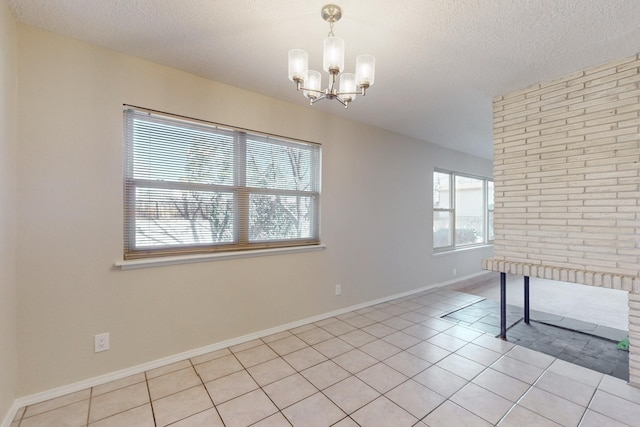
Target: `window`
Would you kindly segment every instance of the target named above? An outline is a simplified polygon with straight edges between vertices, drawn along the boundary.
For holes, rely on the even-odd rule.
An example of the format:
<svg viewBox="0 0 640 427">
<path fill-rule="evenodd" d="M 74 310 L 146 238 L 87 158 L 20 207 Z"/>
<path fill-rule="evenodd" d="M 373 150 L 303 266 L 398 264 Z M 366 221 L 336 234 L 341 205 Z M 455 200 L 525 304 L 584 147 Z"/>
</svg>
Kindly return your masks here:
<svg viewBox="0 0 640 427">
<path fill-rule="evenodd" d="M 433 245 L 435 251 L 442 251 L 469 246 L 493 242 L 493 196 L 494 192 L 493 181 L 487 179 L 450 172 L 434 170 L 433 177 Z"/>
<path fill-rule="evenodd" d="M 126 146 L 124 187 L 125 205 L 124 255 L 125 259 L 222 251 L 319 244 L 320 176 L 321 149 L 319 145 L 286 139 L 140 109 L 126 108 L 124 113 Z"/>
</svg>

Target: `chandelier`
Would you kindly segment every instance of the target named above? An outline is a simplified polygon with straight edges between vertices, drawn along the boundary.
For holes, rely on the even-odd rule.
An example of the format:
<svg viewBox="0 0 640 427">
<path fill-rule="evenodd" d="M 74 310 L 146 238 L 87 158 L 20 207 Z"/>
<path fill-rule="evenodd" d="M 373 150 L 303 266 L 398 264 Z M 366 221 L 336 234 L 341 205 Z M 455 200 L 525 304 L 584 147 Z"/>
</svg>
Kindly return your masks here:
<svg viewBox="0 0 640 427">
<path fill-rule="evenodd" d="M 297 91 L 302 90 L 304 95 L 309 99 L 311 105 L 323 99 L 337 99 L 346 109 L 358 94 L 365 96 L 367 88 L 374 84 L 375 66 L 375 59 L 373 55 L 361 54 L 356 59 L 356 73 L 341 73 L 344 68 L 344 40 L 335 36 L 333 32 L 333 26 L 342 16 L 341 8 L 336 5 L 330 4 L 323 7 L 321 11 L 322 18 L 329 23 L 330 30 L 323 44 L 323 69 L 330 74 L 328 88 L 322 89 L 320 72 L 308 69 L 308 53 L 301 49 L 292 49 L 288 55 L 288 78 L 296 84 Z M 339 75 L 339 88 L 336 84 Z"/>
</svg>

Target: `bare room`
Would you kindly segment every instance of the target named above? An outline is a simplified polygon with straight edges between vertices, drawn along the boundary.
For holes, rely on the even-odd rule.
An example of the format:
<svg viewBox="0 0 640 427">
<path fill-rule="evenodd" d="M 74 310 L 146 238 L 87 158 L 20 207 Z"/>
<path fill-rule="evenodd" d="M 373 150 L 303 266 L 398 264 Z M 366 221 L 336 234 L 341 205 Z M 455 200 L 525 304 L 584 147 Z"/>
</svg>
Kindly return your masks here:
<svg viewBox="0 0 640 427">
<path fill-rule="evenodd" d="M 364 1 L 220 0 L 0 0 L 0 427 L 329 426 L 343 427 L 568 426 L 639 426 L 640 409 L 640 2 L 629 0 Z"/>
</svg>

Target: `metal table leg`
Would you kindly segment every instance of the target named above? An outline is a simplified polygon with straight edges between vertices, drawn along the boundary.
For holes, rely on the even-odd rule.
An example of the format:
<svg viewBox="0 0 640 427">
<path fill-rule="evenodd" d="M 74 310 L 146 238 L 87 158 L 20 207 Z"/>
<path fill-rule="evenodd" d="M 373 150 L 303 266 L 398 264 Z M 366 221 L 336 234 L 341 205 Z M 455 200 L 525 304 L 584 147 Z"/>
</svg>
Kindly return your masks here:
<svg viewBox="0 0 640 427">
<path fill-rule="evenodd" d="M 506 273 L 502 272 L 500 274 L 500 337 L 504 340 L 506 340 Z"/>
<path fill-rule="evenodd" d="M 524 276 L 524 322 L 527 324 L 531 323 L 530 322 L 530 313 L 529 284 L 529 276 Z"/>
</svg>

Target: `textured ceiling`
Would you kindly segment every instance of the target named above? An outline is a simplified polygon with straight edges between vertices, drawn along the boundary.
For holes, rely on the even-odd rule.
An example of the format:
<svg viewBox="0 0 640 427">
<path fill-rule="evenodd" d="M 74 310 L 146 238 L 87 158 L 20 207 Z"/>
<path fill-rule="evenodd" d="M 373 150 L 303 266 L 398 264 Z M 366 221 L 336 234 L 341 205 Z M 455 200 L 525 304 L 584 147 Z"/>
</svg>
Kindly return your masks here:
<svg viewBox="0 0 640 427">
<path fill-rule="evenodd" d="M 369 53 L 376 56 L 376 82 L 364 98 L 358 97 L 346 112 L 338 102 L 323 101 L 311 107 L 485 158 L 492 157 L 492 97 L 640 51 L 640 0 L 409 0 L 389 1 L 365 0 L 335 0 L 343 10 L 343 17 L 334 27 L 335 34 L 346 41 L 346 71 L 354 71 L 356 54 Z M 7 0 L 18 21 L 193 73 L 218 81 L 302 105 L 308 104 L 287 78 L 287 52 L 294 47 L 309 51 L 310 68 L 321 69 L 322 42 L 329 28 L 319 15 L 325 0 Z"/>
</svg>

